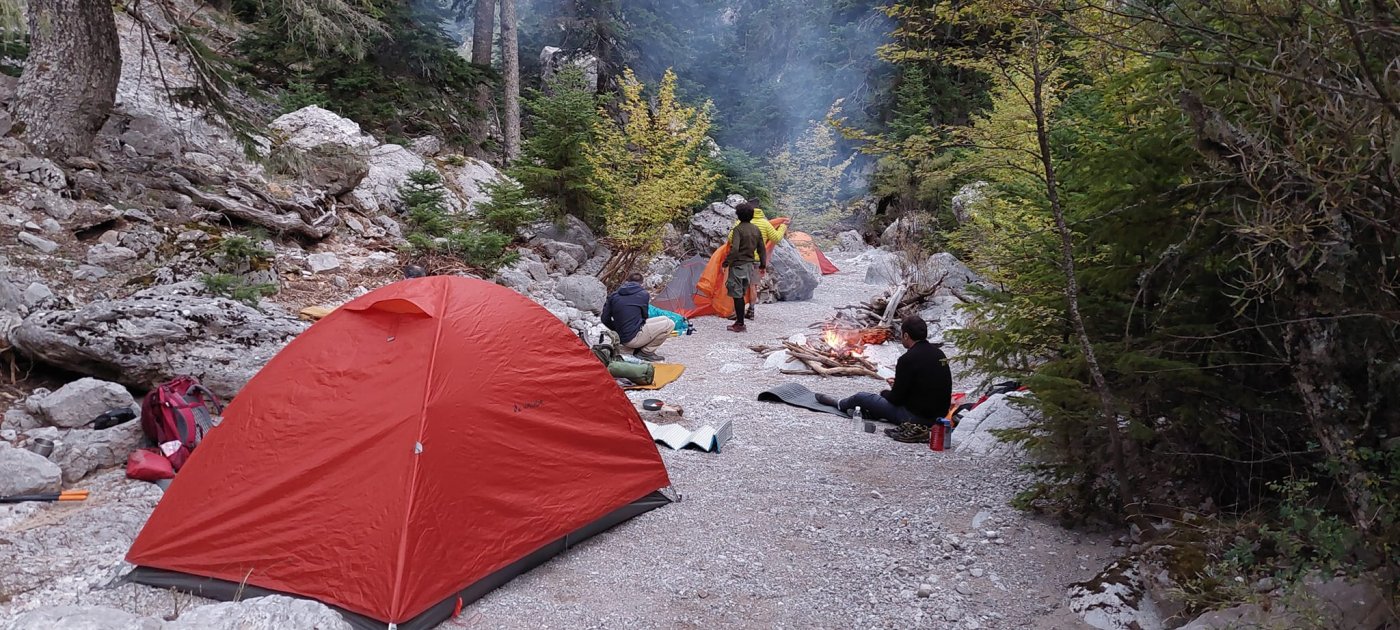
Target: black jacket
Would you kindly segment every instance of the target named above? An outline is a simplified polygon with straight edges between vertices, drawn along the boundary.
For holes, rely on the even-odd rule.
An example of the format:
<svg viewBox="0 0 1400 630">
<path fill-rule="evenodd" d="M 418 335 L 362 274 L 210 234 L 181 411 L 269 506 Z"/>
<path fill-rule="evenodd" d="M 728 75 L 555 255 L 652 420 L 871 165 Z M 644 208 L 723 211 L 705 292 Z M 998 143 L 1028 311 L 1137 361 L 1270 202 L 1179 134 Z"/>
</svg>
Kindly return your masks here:
<svg viewBox="0 0 1400 630">
<path fill-rule="evenodd" d="M 892 389 L 880 394 L 890 402 L 907 409 L 920 418 L 928 420 L 945 417 L 950 409 L 952 390 L 952 379 L 946 356 L 939 348 L 926 341 L 919 341 L 897 361 L 895 381 Z"/>
<path fill-rule="evenodd" d="M 640 284 L 633 282 L 625 282 L 618 290 L 608 297 L 601 314 L 602 323 L 610 329 L 617 332 L 622 343 L 628 343 L 638 334 L 648 318 L 650 295 Z"/>
</svg>

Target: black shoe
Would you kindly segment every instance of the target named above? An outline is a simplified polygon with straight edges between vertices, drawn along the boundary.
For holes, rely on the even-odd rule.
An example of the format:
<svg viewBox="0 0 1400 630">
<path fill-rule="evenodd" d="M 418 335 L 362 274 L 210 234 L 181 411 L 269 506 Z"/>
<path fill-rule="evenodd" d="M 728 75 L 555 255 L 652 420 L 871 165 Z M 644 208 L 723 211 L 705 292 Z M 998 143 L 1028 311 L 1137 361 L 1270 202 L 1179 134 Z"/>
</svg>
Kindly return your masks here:
<svg viewBox="0 0 1400 630">
<path fill-rule="evenodd" d="M 642 350 L 635 351 L 633 356 L 642 360 L 655 363 L 664 361 L 664 357 L 653 353 Z"/>
<path fill-rule="evenodd" d="M 835 398 L 828 395 L 818 393 L 814 396 L 820 404 L 833 407 L 839 407 L 839 401 Z"/>
<path fill-rule="evenodd" d="M 751 320 L 756 319 L 755 315 L 755 311 L 753 307 L 748 307 L 745 314 L 746 319 Z"/>
</svg>

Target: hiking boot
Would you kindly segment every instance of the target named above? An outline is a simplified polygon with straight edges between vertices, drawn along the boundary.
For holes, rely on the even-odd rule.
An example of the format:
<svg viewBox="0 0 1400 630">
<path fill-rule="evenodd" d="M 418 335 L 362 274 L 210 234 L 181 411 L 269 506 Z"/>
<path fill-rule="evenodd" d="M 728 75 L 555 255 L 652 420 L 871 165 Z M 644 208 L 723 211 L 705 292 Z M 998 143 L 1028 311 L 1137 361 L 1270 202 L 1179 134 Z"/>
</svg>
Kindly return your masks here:
<svg viewBox="0 0 1400 630">
<path fill-rule="evenodd" d="M 731 325 L 727 327 L 727 330 L 737 333 L 743 333 L 747 332 L 746 325 L 737 323 Z"/>
<path fill-rule="evenodd" d="M 930 440 L 930 432 L 929 427 L 925 427 L 921 425 L 915 425 L 919 428 L 906 432 L 900 432 L 891 436 L 894 440 L 905 443 L 928 443 Z"/>
<path fill-rule="evenodd" d="M 661 356 L 654 353 L 643 350 L 638 350 L 634 352 L 633 356 L 644 361 L 656 363 L 664 361 L 664 357 Z"/>
<path fill-rule="evenodd" d="M 839 407 L 838 400 L 835 398 L 828 395 L 817 393 L 819 394 L 815 394 L 815 398 L 820 404 L 833 407 Z"/>
<path fill-rule="evenodd" d="M 745 315 L 746 319 L 751 320 L 755 320 L 755 309 L 751 306 L 746 309 Z"/>
<path fill-rule="evenodd" d="M 902 434 L 916 432 L 920 429 L 920 426 L 914 423 L 910 423 L 906 422 L 901 424 L 896 427 L 884 429 L 884 433 L 892 437 Z"/>
</svg>

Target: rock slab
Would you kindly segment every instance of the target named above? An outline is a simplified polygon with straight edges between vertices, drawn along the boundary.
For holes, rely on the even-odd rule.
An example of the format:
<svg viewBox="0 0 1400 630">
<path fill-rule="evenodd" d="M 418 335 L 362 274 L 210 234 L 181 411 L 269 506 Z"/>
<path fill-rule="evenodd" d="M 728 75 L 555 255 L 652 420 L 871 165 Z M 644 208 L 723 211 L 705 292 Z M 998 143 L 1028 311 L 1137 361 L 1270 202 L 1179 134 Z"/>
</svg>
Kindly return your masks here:
<svg viewBox="0 0 1400 630">
<path fill-rule="evenodd" d="M 0 496 L 6 496 L 57 492 L 61 489 L 62 473 L 61 468 L 43 456 L 27 450 L 14 447 L 7 442 L 0 441 Z"/>
<path fill-rule="evenodd" d="M 34 403 L 41 417 L 50 425 L 62 428 L 75 428 L 88 424 L 105 411 L 115 408 L 136 408 L 134 398 L 125 388 L 116 383 L 90 378 L 83 378 L 65 385 L 56 391 L 38 398 Z"/>
<path fill-rule="evenodd" d="M 285 313 L 264 312 L 230 299 L 208 297 L 193 282 L 149 288 L 124 299 L 98 302 L 74 311 L 42 311 L 31 314 L 8 336 L 15 347 L 29 357 L 68 370 L 92 375 L 142 389 L 179 375 L 193 375 L 220 397 L 231 398 L 277 351 L 306 328 L 306 324 Z"/>
</svg>

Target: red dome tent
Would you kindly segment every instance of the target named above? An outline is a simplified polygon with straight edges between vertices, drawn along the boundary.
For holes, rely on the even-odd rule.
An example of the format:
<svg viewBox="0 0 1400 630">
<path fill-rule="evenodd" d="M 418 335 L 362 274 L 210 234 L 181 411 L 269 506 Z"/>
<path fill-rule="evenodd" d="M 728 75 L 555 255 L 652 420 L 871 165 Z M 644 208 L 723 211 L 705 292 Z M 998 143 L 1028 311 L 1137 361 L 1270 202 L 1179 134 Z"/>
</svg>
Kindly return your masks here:
<svg viewBox="0 0 1400 630">
<path fill-rule="evenodd" d="M 240 393 L 170 487 L 128 553 L 133 581 L 226 599 L 278 592 L 314 599 L 337 607 L 356 628 L 429 628 L 503 583 L 607 528 L 670 501 L 658 491 L 670 484 L 663 462 L 634 407 L 588 348 L 549 312 L 511 290 L 482 281 L 452 277 L 431 277 L 394 283 L 340 307 L 287 346 Z"/>
</svg>

